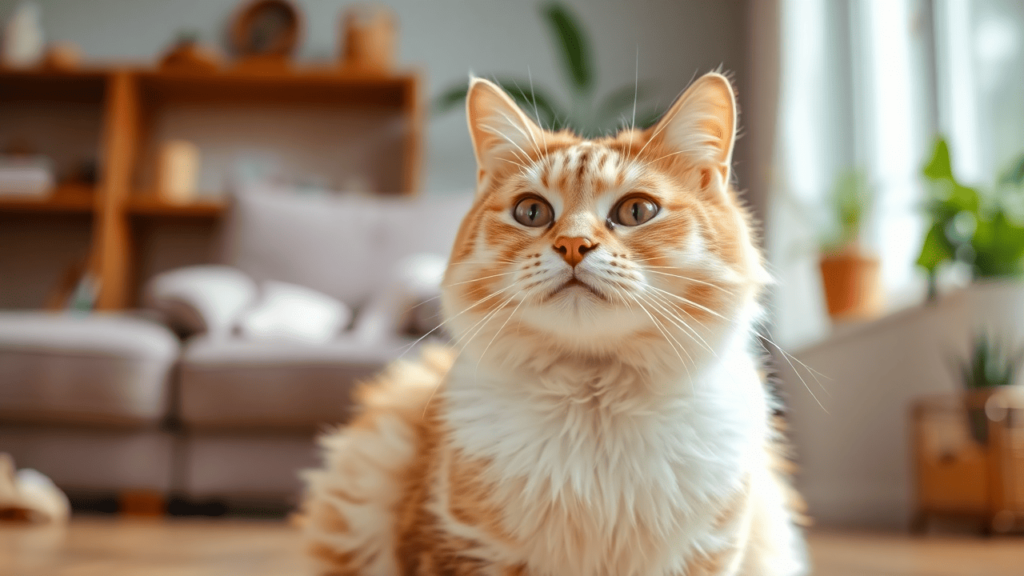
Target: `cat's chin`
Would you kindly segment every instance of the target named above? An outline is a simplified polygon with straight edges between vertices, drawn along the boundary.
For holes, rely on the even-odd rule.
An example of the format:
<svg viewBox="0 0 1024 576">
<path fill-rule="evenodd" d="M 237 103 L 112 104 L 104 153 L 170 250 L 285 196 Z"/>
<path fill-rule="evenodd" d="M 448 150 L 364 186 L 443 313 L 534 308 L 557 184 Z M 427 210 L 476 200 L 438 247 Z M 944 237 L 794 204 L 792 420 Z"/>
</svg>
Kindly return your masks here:
<svg viewBox="0 0 1024 576">
<path fill-rule="evenodd" d="M 647 317 L 639 317 L 636 310 L 628 308 L 625 304 L 613 301 L 596 291 L 582 286 L 569 286 L 524 309 L 521 313 L 523 323 L 560 341 L 567 343 L 577 343 L 585 346 L 596 345 L 604 346 L 608 343 L 627 338 L 646 327 L 649 321 Z"/>
</svg>

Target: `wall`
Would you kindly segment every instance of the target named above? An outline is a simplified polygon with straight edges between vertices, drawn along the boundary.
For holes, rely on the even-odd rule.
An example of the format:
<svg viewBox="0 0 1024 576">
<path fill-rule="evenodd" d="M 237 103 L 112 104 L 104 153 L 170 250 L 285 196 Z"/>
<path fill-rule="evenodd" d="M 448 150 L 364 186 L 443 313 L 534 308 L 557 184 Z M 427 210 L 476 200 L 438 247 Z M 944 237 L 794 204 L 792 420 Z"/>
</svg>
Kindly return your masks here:
<svg viewBox="0 0 1024 576">
<path fill-rule="evenodd" d="M 639 77 L 656 81 L 655 102 L 665 108 L 696 74 L 720 67 L 735 72 L 742 109 L 746 109 L 747 0 L 690 1 L 658 0 L 570 0 L 588 32 L 597 64 L 596 75 L 600 96 Z M 568 97 L 548 34 L 538 14 L 540 3 L 531 1 L 393 0 L 386 2 L 396 13 L 399 25 L 398 66 L 420 70 L 426 82 L 425 93 L 431 97 L 456 82 L 464 82 L 470 70 L 478 74 L 526 77 L 529 70 L 535 81 L 567 103 Z M 153 63 L 181 32 L 196 33 L 202 42 L 223 47 L 227 24 L 240 2 L 232 0 L 35 0 L 41 8 L 43 25 L 48 41 L 69 41 L 79 46 L 87 62 Z M 456 111 L 429 119 L 426 132 L 424 192 L 431 195 L 467 192 L 474 187 L 475 167 L 463 113 Z M 295 0 L 306 20 L 299 58 L 304 63 L 333 61 L 339 51 L 338 32 L 341 12 L 349 2 L 334 0 Z M 19 286 L 0 291 L 0 307 L 38 307 L 67 264 L 66 259 L 0 270 L 0 277 L 16 278 Z M 44 260 L 31 249 L 45 244 L 51 233 L 41 230 L 34 239 L 0 232 L 0 261 Z M 205 251 L 183 248 L 170 255 L 149 254 L 149 260 L 184 263 L 206 259 Z M 736 155 L 737 172 L 743 185 L 759 191 L 765 187 L 745 181 L 747 139 L 739 140 Z M 7 17 L 19 0 L 0 0 L 0 18 Z M 205 187 L 210 176 L 207 165 L 202 176 Z M 751 204 L 758 209 L 764 204 L 756 197 Z M 143 246 L 161 244 L 143 240 Z M 79 241 L 72 251 L 82 251 Z"/>
<path fill-rule="evenodd" d="M 665 107 L 695 74 L 721 66 L 734 72 L 741 87 L 745 78 L 745 0 L 695 1 L 680 2 L 671 0 L 597 1 L 571 0 L 589 33 L 598 65 L 597 76 L 601 92 L 633 82 L 639 49 L 639 77 L 658 80 L 657 101 Z M 393 0 L 386 2 L 397 14 L 400 30 L 398 60 L 402 66 L 422 69 L 431 96 L 454 82 L 464 81 L 470 70 L 480 74 L 512 74 L 526 78 L 528 67 L 536 83 L 551 87 L 560 98 L 567 96 L 560 83 L 560 74 L 546 30 L 538 16 L 539 3 L 456 0 Z M 194 31 L 204 41 L 223 45 L 224 29 L 239 2 L 235 0 L 37 0 L 43 12 L 43 23 L 48 39 L 76 42 L 90 61 L 154 61 L 181 31 Z M 425 188 L 430 193 L 441 193 L 473 187 L 475 170 L 463 116 L 455 112 L 429 122 Z M 297 0 L 307 23 L 300 54 L 302 60 L 331 60 L 337 55 L 340 14 L 347 2 L 323 0 Z M 17 0 L 0 0 L 0 14 L 7 15 Z M 741 170 L 744 152 L 737 152 Z"/>
<path fill-rule="evenodd" d="M 806 368 L 795 362 L 796 371 L 780 361 L 782 385 L 789 413 L 790 436 L 796 448 L 799 490 L 808 503 L 810 515 L 818 525 L 907 528 L 915 507 L 909 419 L 912 403 L 922 396 L 960 391 L 962 385 L 956 373 L 959 360 L 967 357 L 973 335 L 983 329 L 1015 346 L 1024 339 L 1020 318 L 1024 317 L 1024 283 L 979 283 L 944 296 L 936 302 L 910 308 L 870 324 L 839 330 L 831 338 L 793 354 Z"/>
</svg>

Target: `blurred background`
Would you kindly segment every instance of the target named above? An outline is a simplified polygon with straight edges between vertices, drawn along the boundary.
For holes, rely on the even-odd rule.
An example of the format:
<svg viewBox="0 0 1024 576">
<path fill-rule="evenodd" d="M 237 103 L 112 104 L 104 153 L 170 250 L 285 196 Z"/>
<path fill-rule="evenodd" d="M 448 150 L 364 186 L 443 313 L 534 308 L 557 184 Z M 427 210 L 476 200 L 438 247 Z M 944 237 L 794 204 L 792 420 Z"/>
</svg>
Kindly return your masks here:
<svg viewBox="0 0 1024 576">
<path fill-rule="evenodd" d="M 650 124 L 696 75 L 721 67 L 738 89 L 742 130 L 735 157 L 738 185 L 762 226 L 762 239 L 774 277 L 763 343 L 772 357 L 799 468 L 797 483 L 818 526 L 935 530 L 963 524 L 989 532 L 1014 532 L 1024 525 L 1024 409 L 1018 386 L 1024 350 L 1024 5 L 1018 0 L 801 0 L 486 2 L 396 0 L 370 5 L 331 0 L 152 0 L 0 1 L 0 452 L 52 479 L 78 508 L 150 514 L 273 513 L 293 506 L 300 486 L 295 472 L 316 462 L 315 432 L 346 419 L 352 382 L 373 374 L 437 325 L 435 296 L 458 220 L 472 199 L 476 170 L 461 105 L 469 72 L 495 79 L 545 124 L 598 135 L 632 122 Z"/>
</svg>

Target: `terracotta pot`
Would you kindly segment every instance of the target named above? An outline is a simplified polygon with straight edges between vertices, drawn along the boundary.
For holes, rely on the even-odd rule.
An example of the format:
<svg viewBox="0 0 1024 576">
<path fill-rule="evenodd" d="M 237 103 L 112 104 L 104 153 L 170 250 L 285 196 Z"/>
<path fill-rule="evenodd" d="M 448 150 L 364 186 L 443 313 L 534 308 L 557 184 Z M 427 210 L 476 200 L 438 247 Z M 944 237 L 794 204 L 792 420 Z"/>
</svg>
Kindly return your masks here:
<svg viewBox="0 0 1024 576">
<path fill-rule="evenodd" d="M 829 315 L 834 319 L 869 319 L 879 316 L 882 311 L 882 295 L 880 277 L 880 263 L 878 259 L 852 252 L 822 256 L 820 266 Z"/>
</svg>

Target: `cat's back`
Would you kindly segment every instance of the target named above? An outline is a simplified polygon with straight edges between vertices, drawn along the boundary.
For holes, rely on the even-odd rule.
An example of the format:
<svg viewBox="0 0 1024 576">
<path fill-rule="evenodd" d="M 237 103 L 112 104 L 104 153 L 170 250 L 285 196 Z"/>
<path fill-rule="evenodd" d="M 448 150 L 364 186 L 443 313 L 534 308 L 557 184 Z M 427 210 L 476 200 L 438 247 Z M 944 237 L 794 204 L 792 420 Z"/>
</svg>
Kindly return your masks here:
<svg viewBox="0 0 1024 576">
<path fill-rule="evenodd" d="M 410 476 L 424 450 L 423 443 L 430 438 L 427 407 L 452 365 L 456 354 L 450 348 L 425 347 L 418 361 L 400 361 L 393 364 L 382 374 L 356 392 L 357 414 L 348 425 L 320 438 L 324 462 L 322 467 L 306 472 L 307 494 L 303 509 L 303 522 L 307 542 L 313 555 L 332 574 L 391 575 L 400 573 L 392 551 L 395 544 L 395 530 Z"/>
</svg>

